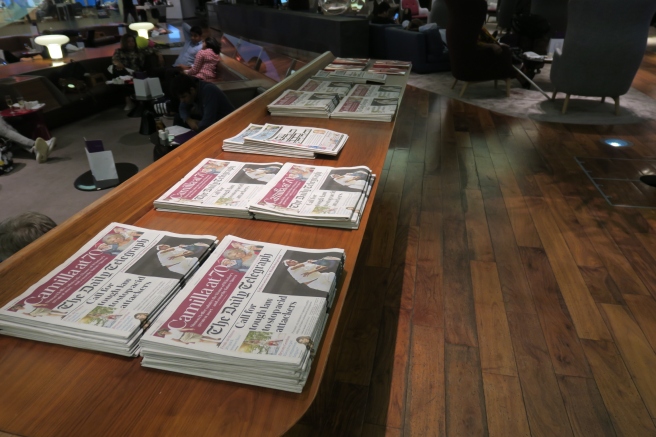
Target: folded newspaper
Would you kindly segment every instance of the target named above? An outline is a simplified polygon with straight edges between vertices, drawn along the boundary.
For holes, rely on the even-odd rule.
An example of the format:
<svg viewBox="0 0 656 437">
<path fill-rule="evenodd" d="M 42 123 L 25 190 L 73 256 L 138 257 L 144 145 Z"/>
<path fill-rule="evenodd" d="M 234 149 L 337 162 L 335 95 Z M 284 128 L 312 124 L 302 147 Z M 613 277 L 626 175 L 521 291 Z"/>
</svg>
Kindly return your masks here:
<svg viewBox="0 0 656 437">
<path fill-rule="evenodd" d="M 0 309 L 0 334 L 134 357 L 138 351 L 138 341 L 144 330 L 157 316 L 216 245 L 216 236 L 178 234 L 116 223 L 111 223 L 67 260 L 19 296 Z"/>
<path fill-rule="evenodd" d="M 156 209 L 162 211 L 169 211 L 242 218 L 251 218 L 247 208 L 250 200 L 256 196 L 277 173 L 282 168 L 282 163 L 255 163 L 228 161 L 207 158 L 202 161 L 169 190 L 154 202 Z"/>
<path fill-rule="evenodd" d="M 314 159 L 316 154 L 321 154 L 335 156 L 339 153 L 348 139 L 348 135 L 320 128 L 267 124 L 263 126 L 251 124 L 243 131 L 235 137 L 225 140 L 223 144 L 223 150 L 233 152 L 279 156 L 307 158 Z"/>
<path fill-rule="evenodd" d="M 328 118 L 330 113 L 334 110 L 339 101 L 339 94 L 335 93 L 307 92 L 292 90 L 286 90 L 283 94 L 270 104 L 267 107 L 271 115 L 278 116 L 312 117 L 317 118 Z"/>
<path fill-rule="evenodd" d="M 395 98 L 361 97 L 357 96 L 346 96 L 340 103 L 335 110 L 331 113 L 330 117 L 335 118 L 361 120 L 390 122 L 396 113 L 401 99 Z"/>
<path fill-rule="evenodd" d="M 249 204 L 249 211 L 258 219 L 290 223 L 352 229 L 357 229 L 375 177 L 369 168 L 364 166 L 354 167 L 327 167 L 286 163 L 277 174 Z"/>
<path fill-rule="evenodd" d="M 324 81 L 346 82 L 353 83 L 370 83 L 385 84 L 387 77 L 385 74 L 381 74 L 362 71 L 356 71 L 342 70 L 334 71 L 320 70 L 310 79 Z"/>
<path fill-rule="evenodd" d="M 345 256 L 342 249 L 313 250 L 246 240 L 228 235 L 219 244 L 214 252 L 141 339 L 142 366 L 300 393 L 307 380 L 315 350 L 321 340 L 329 309 L 339 282 Z"/>
<path fill-rule="evenodd" d="M 352 88 L 353 84 L 349 82 L 325 81 L 318 80 L 312 79 L 308 79 L 297 91 L 312 92 L 338 94 L 340 98 L 344 97 Z"/>
</svg>

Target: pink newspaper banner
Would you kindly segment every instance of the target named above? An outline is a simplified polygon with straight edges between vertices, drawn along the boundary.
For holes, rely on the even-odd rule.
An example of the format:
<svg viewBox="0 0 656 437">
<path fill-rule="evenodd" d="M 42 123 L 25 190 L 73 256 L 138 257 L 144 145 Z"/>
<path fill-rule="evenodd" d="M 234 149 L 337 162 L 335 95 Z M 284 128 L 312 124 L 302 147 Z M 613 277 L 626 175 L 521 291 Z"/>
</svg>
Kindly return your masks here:
<svg viewBox="0 0 656 437">
<path fill-rule="evenodd" d="M 165 200 L 190 200 L 195 198 L 200 193 L 219 175 L 223 172 L 228 165 L 228 162 L 218 161 L 209 161 L 180 185 L 179 188 L 170 194 Z"/>
<path fill-rule="evenodd" d="M 358 109 L 361 103 L 361 98 L 350 98 L 350 96 L 340 109 L 339 112 L 357 112 Z"/>
<path fill-rule="evenodd" d="M 92 248 L 76 258 L 62 268 L 51 278 L 36 288 L 31 294 L 7 310 L 16 312 L 25 309 L 25 304 L 45 309 L 53 309 L 69 299 L 84 299 L 95 288 L 92 279 L 118 255 L 126 249 L 144 233 L 119 227 L 115 227 L 112 231 L 108 233 L 95 243 Z M 90 281 L 92 282 L 88 290 L 81 289 Z M 102 282 L 106 277 L 98 277 L 98 282 Z M 73 295 L 78 293 L 79 297 Z M 69 308 L 59 308 L 65 310 Z"/>
<path fill-rule="evenodd" d="M 314 171 L 314 167 L 308 167 L 292 166 L 288 172 L 277 183 L 257 204 L 265 206 L 272 205 L 287 208 L 294 199 Z"/>
<path fill-rule="evenodd" d="M 233 296 L 235 290 L 248 269 L 244 264 L 247 259 L 249 266 L 257 257 L 264 246 L 247 246 L 237 242 L 232 242 L 220 257 L 216 261 L 176 310 L 162 325 L 161 329 L 153 335 L 162 338 L 171 333 L 171 329 L 202 335 L 214 321 L 221 310 L 233 319 L 238 315 L 237 309 L 243 299 L 239 294 Z M 223 327 L 220 320 L 216 322 L 217 329 Z M 199 338 L 191 339 L 187 342 L 196 342 Z M 226 305 L 232 295 L 232 301 Z"/>
<path fill-rule="evenodd" d="M 351 96 L 355 96 L 360 97 L 365 96 L 370 89 L 370 87 L 369 86 L 357 85 L 351 92 Z"/>
<path fill-rule="evenodd" d="M 294 103 L 299 98 L 301 94 L 290 92 L 281 98 L 274 104 L 278 105 L 290 105 Z"/>
</svg>

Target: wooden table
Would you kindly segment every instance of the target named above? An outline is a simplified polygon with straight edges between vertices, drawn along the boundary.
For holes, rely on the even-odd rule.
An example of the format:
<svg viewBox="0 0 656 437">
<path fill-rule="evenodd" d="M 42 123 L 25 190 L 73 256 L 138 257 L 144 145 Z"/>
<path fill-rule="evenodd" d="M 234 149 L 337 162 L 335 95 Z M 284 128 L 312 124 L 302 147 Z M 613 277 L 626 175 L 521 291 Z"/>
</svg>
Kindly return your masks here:
<svg viewBox="0 0 656 437">
<path fill-rule="evenodd" d="M 24 436 L 119 436 L 134 435 L 227 436 L 276 436 L 288 430 L 304 413 L 313 401 L 319 388 L 368 220 L 377 185 L 373 189 L 358 230 L 343 230 L 248 220 L 159 212 L 153 209 L 152 202 L 205 157 L 256 162 L 289 161 L 306 163 L 310 161 L 221 152 L 222 140 L 235 135 L 250 122 L 262 123 L 269 122 L 324 127 L 349 134 L 350 138 L 338 158 L 313 160 L 318 165 L 344 166 L 367 165 L 380 175 L 395 123 L 384 123 L 302 118 L 273 118 L 267 114 L 266 105 L 288 88 L 296 89 L 317 70 L 330 62 L 334 57 L 327 53 L 147 168 L 0 265 L 0 306 L 5 304 L 66 259 L 111 221 L 176 232 L 216 235 L 221 238 L 227 234 L 263 241 L 312 248 L 340 247 L 346 250 L 345 272 L 307 383 L 302 393 L 297 394 L 143 368 L 138 358 L 129 358 L 0 336 L 0 430 Z M 388 83 L 405 85 L 405 77 L 391 77 Z"/>
</svg>

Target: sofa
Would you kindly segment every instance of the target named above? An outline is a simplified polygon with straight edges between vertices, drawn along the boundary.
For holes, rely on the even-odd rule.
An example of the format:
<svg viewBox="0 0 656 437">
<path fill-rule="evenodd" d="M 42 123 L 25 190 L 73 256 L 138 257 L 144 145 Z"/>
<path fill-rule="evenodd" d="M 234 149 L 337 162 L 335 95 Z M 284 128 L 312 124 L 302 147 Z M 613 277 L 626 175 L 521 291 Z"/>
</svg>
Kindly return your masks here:
<svg viewBox="0 0 656 437">
<path fill-rule="evenodd" d="M 412 62 L 412 71 L 419 74 L 450 70 L 450 64 L 448 51 L 441 37 L 439 29 L 431 29 L 419 32 L 406 30 L 398 25 L 374 24 L 370 23 L 370 57 L 378 59 L 385 59 L 407 61 Z"/>
</svg>

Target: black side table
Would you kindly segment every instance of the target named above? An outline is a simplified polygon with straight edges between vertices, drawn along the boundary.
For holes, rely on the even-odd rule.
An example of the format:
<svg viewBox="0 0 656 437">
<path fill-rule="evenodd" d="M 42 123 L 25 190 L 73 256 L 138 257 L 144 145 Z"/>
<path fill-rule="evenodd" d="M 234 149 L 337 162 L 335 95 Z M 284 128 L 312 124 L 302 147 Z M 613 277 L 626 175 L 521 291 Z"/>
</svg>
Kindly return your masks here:
<svg viewBox="0 0 656 437">
<path fill-rule="evenodd" d="M 78 177 L 74 182 L 74 187 L 79 190 L 84 191 L 95 191 L 113 187 L 108 187 L 100 188 L 96 187 L 94 179 L 91 170 L 89 170 Z M 138 168 L 135 164 L 129 163 L 117 163 L 115 164 L 119 180 L 117 185 L 127 180 L 138 172 Z"/>
</svg>

